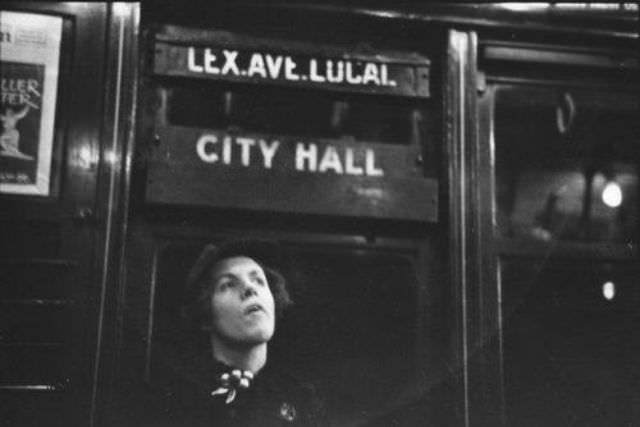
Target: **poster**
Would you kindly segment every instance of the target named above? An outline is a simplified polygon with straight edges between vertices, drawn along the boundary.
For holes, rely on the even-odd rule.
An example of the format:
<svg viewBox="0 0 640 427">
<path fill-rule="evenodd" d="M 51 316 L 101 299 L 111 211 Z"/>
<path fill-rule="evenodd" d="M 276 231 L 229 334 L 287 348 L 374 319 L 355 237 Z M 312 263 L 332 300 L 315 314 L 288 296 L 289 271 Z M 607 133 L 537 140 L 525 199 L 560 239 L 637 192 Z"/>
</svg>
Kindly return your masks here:
<svg viewBox="0 0 640 427">
<path fill-rule="evenodd" d="M 53 149 L 55 114 L 62 28 L 62 18 L 29 13 L 2 12 L 0 14 L 0 120 L 1 127 L 0 142 L 0 193 L 7 193 L 46 196 L 50 194 L 51 169 Z"/>
</svg>

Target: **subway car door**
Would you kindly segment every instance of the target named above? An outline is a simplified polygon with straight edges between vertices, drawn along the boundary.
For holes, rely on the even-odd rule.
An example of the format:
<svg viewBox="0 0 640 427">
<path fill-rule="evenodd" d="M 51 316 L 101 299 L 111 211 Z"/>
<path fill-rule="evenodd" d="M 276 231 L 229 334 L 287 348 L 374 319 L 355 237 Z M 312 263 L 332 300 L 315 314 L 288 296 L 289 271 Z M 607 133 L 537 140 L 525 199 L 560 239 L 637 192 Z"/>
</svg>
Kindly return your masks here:
<svg viewBox="0 0 640 427">
<path fill-rule="evenodd" d="M 0 424 L 7 426 L 85 426 L 91 423 L 98 349 L 100 345 L 103 292 L 109 279 L 108 265 L 113 256 L 108 247 L 120 225 L 109 226 L 117 209 L 120 159 L 126 120 L 121 121 L 125 97 L 120 89 L 123 67 L 123 35 L 130 30 L 136 6 L 99 3 L 49 3 L 3 2 L 0 9 L 1 48 L 0 53 L 2 144 L 0 155 L 0 383 Z"/>
<path fill-rule="evenodd" d="M 280 365 L 322 389 L 331 425 L 422 425 L 429 422 L 450 424 L 457 411 L 453 406 L 455 378 L 452 289 L 448 286 L 446 229 L 440 226 L 439 190 L 441 145 L 442 65 L 445 34 L 377 20 L 344 16 L 339 23 L 323 15 L 259 9 L 246 13 L 217 10 L 199 13 L 149 7 L 144 10 L 139 128 L 133 171 L 131 216 L 127 245 L 126 288 L 122 295 L 122 336 L 114 392 L 106 415 L 107 425 L 215 425 L 206 410 L 213 384 L 205 383 L 212 360 L 209 336 L 185 321 L 185 279 L 202 246 L 236 238 L 257 238 L 274 243 L 295 304 L 279 323 L 270 347 L 268 363 Z M 284 411 L 282 422 L 293 421 L 290 411 Z"/>
<path fill-rule="evenodd" d="M 526 34 L 507 40 L 490 34 L 479 38 L 478 59 L 484 78 L 478 88 L 479 127 L 477 195 L 483 264 L 483 292 L 496 298 L 486 304 L 484 314 L 499 345 L 492 346 L 491 358 L 499 366 L 504 395 L 495 397 L 496 404 L 505 405 L 503 424 L 523 426 L 552 425 L 630 425 L 638 421 L 638 276 L 638 182 L 640 161 L 638 116 L 640 111 L 637 50 L 631 40 L 599 40 L 582 35 L 566 45 L 550 43 L 539 35 Z"/>
</svg>

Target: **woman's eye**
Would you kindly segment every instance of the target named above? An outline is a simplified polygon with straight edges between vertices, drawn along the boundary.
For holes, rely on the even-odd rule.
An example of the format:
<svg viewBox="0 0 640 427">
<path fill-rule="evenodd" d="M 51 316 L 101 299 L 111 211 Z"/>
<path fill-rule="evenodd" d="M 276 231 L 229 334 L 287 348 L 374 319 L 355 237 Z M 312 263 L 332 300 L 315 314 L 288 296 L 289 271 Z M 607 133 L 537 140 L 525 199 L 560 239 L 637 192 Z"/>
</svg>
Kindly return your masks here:
<svg viewBox="0 0 640 427">
<path fill-rule="evenodd" d="M 256 283 L 262 286 L 264 286 L 266 283 L 265 279 L 264 279 L 260 277 L 256 277 L 254 280 Z"/>
<path fill-rule="evenodd" d="M 226 281 L 222 281 L 217 284 L 216 289 L 220 291 L 230 288 L 231 288 L 234 286 L 234 282 L 230 280 L 224 280 Z"/>
</svg>

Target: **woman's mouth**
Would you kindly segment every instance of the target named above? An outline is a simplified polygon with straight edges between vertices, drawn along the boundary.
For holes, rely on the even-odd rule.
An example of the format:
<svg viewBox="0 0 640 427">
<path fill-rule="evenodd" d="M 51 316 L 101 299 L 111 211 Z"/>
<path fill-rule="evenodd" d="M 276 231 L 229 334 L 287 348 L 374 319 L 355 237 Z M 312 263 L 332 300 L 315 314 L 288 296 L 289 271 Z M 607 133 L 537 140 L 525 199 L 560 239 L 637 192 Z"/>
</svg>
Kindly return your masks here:
<svg viewBox="0 0 640 427">
<path fill-rule="evenodd" d="M 247 307 L 244 311 L 245 314 L 251 314 L 259 312 L 263 312 L 265 311 L 263 307 L 259 304 L 255 303 L 257 304 L 252 304 Z"/>
</svg>

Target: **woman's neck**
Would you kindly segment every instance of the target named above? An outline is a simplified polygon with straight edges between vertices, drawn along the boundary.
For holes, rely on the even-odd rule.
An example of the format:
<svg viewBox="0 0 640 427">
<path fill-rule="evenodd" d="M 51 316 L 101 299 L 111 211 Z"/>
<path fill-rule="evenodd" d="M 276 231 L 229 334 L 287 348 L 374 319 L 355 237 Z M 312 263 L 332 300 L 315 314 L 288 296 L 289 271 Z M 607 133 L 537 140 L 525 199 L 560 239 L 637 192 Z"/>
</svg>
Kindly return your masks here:
<svg viewBox="0 0 640 427">
<path fill-rule="evenodd" d="M 211 339 L 212 351 L 214 359 L 227 365 L 250 371 L 256 374 L 263 368 L 267 360 L 267 344 L 266 342 L 255 345 L 249 346 L 233 345 L 212 334 Z"/>
</svg>

